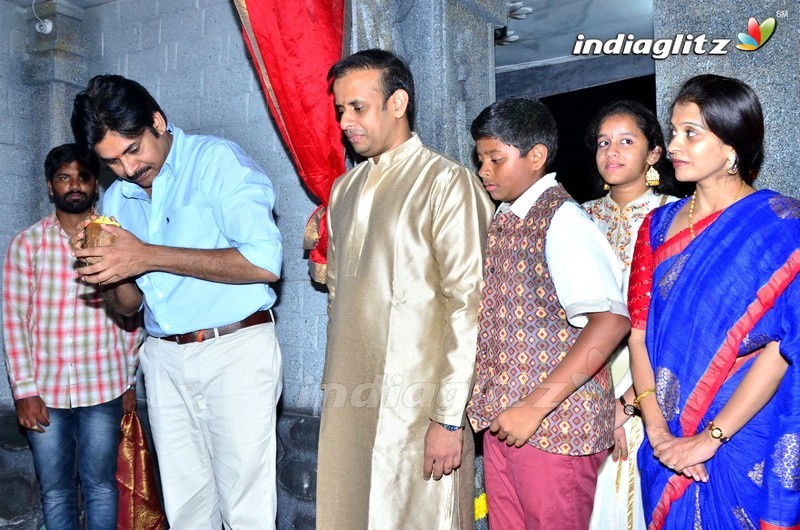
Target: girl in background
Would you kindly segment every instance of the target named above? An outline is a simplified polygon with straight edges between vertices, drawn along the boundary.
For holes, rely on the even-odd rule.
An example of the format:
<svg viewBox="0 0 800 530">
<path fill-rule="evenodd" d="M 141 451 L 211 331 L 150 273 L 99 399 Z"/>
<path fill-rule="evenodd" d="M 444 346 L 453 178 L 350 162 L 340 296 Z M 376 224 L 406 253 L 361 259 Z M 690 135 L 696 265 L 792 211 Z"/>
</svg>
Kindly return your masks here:
<svg viewBox="0 0 800 530">
<path fill-rule="evenodd" d="M 637 232 L 646 215 L 655 208 L 674 201 L 677 185 L 671 165 L 665 161 L 664 138 L 656 116 L 640 103 L 624 100 L 614 102 L 601 109 L 590 125 L 586 137 L 587 147 L 594 152 L 597 167 L 596 184 L 608 192 L 602 197 L 583 204 L 585 210 L 606 236 L 617 256 L 623 271 L 623 294 L 627 294 L 630 269 Z M 623 343 L 611 357 L 611 369 L 617 403 L 615 443 L 610 456 L 601 466 L 598 478 L 597 490 L 590 528 L 594 530 L 623 529 L 644 530 L 644 518 L 636 457 L 636 453 L 643 439 L 642 419 L 632 413 L 639 412 L 632 405 L 634 397 L 627 344 Z"/>
</svg>

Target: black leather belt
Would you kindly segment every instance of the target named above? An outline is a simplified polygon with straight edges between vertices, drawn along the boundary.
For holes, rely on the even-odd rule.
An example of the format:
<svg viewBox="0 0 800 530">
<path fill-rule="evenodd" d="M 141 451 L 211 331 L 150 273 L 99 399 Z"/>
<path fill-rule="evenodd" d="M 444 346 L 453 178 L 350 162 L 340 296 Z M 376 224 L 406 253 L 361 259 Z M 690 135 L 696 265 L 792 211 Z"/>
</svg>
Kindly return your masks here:
<svg viewBox="0 0 800 530">
<path fill-rule="evenodd" d="M 181 334 L 160 337 L 160 339 L 181 344 L 194 343 L 230 334 L 245 328 L 260 324 L 273 322 L 273 318 L 270 310 L 262 310 L 255 313 L 238 322 L 215 328 L 209 328 Z"/>
</svg>

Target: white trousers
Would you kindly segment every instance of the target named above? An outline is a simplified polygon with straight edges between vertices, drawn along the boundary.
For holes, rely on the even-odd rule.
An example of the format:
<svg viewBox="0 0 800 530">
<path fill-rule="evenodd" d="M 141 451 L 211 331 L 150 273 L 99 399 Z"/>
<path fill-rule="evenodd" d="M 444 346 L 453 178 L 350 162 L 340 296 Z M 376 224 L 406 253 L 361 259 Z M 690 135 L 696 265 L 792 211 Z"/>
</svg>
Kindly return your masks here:
<svg viewBox="0 0 800 530">
<path fill-rule="evenodd" d="M 222 527 L 237 530 L 275 529 L 276 519 L 276 407 L 282 388 L 282 360 L 273 322 L 242 329 L 232 334 L 195 343 L 182 345 L 150 337 L 141 348 L 139 357 L 145 380 L 148 410 L 158 461 L 167 518 L 172 530 L 218 530 Z"/>
</svg>

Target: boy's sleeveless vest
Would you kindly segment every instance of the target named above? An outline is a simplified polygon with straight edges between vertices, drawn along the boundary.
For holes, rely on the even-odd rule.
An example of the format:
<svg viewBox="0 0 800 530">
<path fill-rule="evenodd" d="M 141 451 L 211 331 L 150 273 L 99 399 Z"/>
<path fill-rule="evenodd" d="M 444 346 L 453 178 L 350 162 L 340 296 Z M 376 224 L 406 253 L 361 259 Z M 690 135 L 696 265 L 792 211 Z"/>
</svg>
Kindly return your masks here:
<svg viewBox="0 0 800 530">
<path fill-rule="evenodd" d="M 522 220 L 509 211 L 496 216 L 490 227 L 484 274 L 485 278 L 479 317 L 479 334 L 475 384 L 468 412 L 473 426 L 477 430 L 487 428 L 492 419 L 544 382 L 549 374 L 570 350 L 581 330 L 570 325 L 558 298 L 545 257 L 545 238 L 553 216 L 563 203 L 572 199 L 562 185 L 546 189 Z M 591 379 L 572 394 L 546 417 L 528 443 L 544 451 L 567 455 L 593 454 L 608 449 L 613 443 L 614 401 L 609 369 L 607 364 Z"/>
</svg>

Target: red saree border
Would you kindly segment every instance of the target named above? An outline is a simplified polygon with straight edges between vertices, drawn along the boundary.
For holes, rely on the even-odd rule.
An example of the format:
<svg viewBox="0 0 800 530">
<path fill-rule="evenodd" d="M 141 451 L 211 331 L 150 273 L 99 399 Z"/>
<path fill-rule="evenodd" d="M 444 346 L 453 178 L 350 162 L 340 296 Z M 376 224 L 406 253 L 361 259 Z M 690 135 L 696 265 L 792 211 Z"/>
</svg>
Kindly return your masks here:
<svg viewBox="0 0 800 530">
<path fill-rule="evenodd" d="M 743 339 L 768 310 L 772 308 L 777 298 L 800 271 L 800 250 L 795 250 L 781 267 L 775 271 L 766 284 L 761 287 L 756 294 L 756 298 L 748 307 L 744 315 L 734 325 L 728 333 L 726 339 L 709 367 L 689 397 L 681 415 L 681 426 L 684 433 L 695 432 L 703 416 L 707 411 L 716 393 L 728 377 Z"/>
<path fill-rule="evenodd" d="M 665 260 L 684 251 L 687 246 L 693 241 L 690 230 L 686 228 L 665 241 L 665 243 L 656 248 L 653 254 L 654 262 L 654 267 L 659 265 Z M 699 235 L 702 231 L 713 223 L 725 210 L 720 210 L 704 218 L 694 226 L 696 235 Z"/>
<path fill-rule="evenodd" d="M 800 530 L 800 523 L 795 525 L 789 526 L 782 526 L 769 523 L 760 520 L 760 530 Z"/>
<path fill-rule="evenodd" d="M 773 307 L 775 301 L 800 271 L 800 250 L 795 250 L 784 263 L 756 293 L 756 298 L 747 308 L 744 314 L 732 327 L 708 368 L 691 393 L 681 414 L 681 428 L 684 433 L 695 432 L 703 416 L 707 411 L 720 387 L 731 374 L 741 342 L 762 316 Z M 654 510 L 649 530 L 660 530 L 664 525 L 671 503 L 681 497 L 691 483 L 691 479 L 677 475 L 668 480 L 660 499 Z"/>
<path fill-rule="evenodd" d="M 667 482 L 661 497 L 658 502 L 653 511 L 651 522 L 647 530 L 661 530 L 665 523 L 672 502 L 680 498 L 684 493 L 693 480 L 681 475 L 673 475 Z"/>
<path fill-rule="evenodd" d="M 661 499 L 654 510 L 653 515 L 653 521 L 648 528 L 651 530 L 657 530 L 662 527 L 668 513 L 671 502 L 681 497 L 693 480 L 680 475 L 675 475 L 669 480 Z M 732 367 L 725 379 L 729 379 L 745 365 L 747 361 L 754 357 L 763 351 L 763 348 L 741 357 L 736 357 Z M 656 518 L 660 521 L 659 526 L 655 526 Z M 793 527 L 789 530 L 800 530 L 800 528 Z M 671 490 L 667 496 L 667 490 Z M 775 530 L 780 530 L 777 526 Z"/>
</svg>

